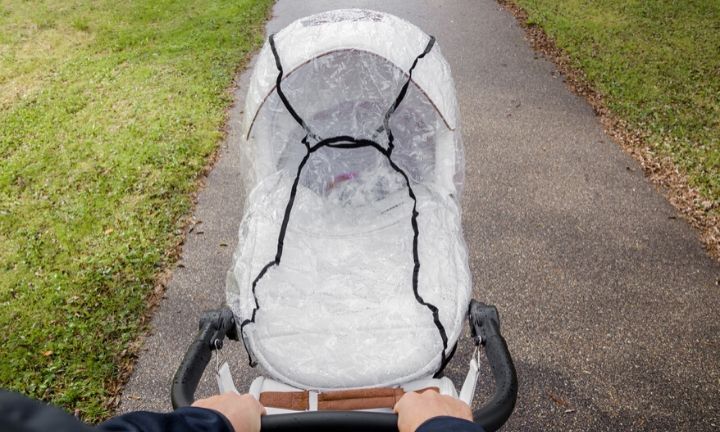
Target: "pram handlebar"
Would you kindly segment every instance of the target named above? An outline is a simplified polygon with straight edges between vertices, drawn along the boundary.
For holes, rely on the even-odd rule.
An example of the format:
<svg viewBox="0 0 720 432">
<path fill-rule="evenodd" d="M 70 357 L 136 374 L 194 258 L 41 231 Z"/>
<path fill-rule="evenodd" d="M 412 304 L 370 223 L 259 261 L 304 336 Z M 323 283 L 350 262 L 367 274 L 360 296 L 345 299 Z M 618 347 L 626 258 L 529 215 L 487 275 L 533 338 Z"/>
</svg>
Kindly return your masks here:
<svg viewBox="0 0 720 432">
<path fill-rule="evenodd" d="M 225 307 L 217 310 L 206 311 L 200 321 L 198 334 L 188 349 L 173 379 L 171 390 L 171 400 L 174 408 L 193 405 L 194 400 L 194 394 L 206 367 L 211 358 L 211 350 L 222 349 L 225 336 L 233 340 L 238 340 L 238 336 L 233 313 L 229 308 Z"/>
<path fill-rule="evenodd" d="M 498 430 L 509 417 L 514 409 L 518 388 L 515 369 L 505 341 L 500 332 L 499 315 L 495 307 L 472 300 L 468 314 L 472 335 L 477 343 L 484 346 L 487 359 L 495 380 L 495 393 L 492 399 L 473 413 L 475 422 L 479 424 L 488 432 Z M 210 359 L 212 350 L 221 348 L 224 335 L 237 341 L 238 337 L 233 315 L 228 307 L 222 309 L 206 312 L 200 322 L 198 335 L 189 348 L 173 380 L 171 391 L 171 398 L 174 409 L 193 404 L 195 390 Z M 355 411 L 314 411 L 262 416 L 261 427 L 262 432 L 344 431 L 351 432 L 376 431 L 397 432 L 397 415 L 388 413 L 379 413 Z"/>
<path fill-rule="evenodd" d="M 500 332 L 500 323 L 498 311 L 494 306 L 484 304 L 473 299 L 470 304 L 469 316 L 471 332 L 476 342 L 484 346 L 487 359 L 495 381 L 495 393 L 492 399 L 478 409 L 473 412 L 474 421 L 482 426 L 487 431 L 494 431 L 498 429 L 505 423 L 512 413 L 515 405 L 518 389 L 517 377 L 513 362 L 506 343 Z"/>
<path fill-rule="evenodd" d="M 355 411 L 312 411 L 296 413 L 269 415 L 261 417 L 261 432 L 336 432 L 340 430 L 344 432 L 398 432 L 398 415 L 389 413 L 379 413 Z"/>
</svg>

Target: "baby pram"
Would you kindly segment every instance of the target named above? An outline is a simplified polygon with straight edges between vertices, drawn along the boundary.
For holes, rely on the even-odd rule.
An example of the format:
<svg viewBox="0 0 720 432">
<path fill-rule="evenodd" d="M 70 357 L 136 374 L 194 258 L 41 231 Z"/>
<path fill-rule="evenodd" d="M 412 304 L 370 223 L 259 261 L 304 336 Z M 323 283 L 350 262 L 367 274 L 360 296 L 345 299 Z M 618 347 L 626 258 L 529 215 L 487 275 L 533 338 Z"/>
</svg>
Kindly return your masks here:
<svg viewBox="0 0 720 432">
<path fill-rule="evenodd" d="M 496 308 L 471 300 L 471 280 L 461 223 L 459 199 L 463 181 L 463 158 L 456 97 L 449 67 L 433 38 L 405 20 L 372 10 L 336 10 L 301 19 L 269 38 L 258 57 L 248 91 L 244 113 L 242 152 L 247 198 L 234 262 L 227 278 L 227 306 L 208 313 L 173 382 L 172 397 L 175 408 L 192 403 L 196 387 L 213 350 L 221 348 L 225 336 L 244 342 L 252 366 L 259 364 L 267 376 L 257 377 L 248 390 L 269 408 L 262 429 L 396 430 L 392 404 L 403 392 L 431 388 L 472 403 L 477 371 L 475 358 L 460 394 L 442 372 L 452 357 L 467 316 L 476 345 L 484 345 L 497 388 L 491 401 L 473 414 L 488 431 L 500 428 L 513 410 L 517 388 L 514 368 L 500 331 Z"/>
</svg>

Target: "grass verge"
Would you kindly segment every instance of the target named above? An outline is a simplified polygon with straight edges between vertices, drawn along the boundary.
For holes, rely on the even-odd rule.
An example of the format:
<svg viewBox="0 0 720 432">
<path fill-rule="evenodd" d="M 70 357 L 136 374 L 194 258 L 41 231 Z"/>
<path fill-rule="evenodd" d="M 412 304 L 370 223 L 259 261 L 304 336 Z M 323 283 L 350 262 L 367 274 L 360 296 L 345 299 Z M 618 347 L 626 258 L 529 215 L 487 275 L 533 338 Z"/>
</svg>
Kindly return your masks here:
<svg viewBox="0 0 720 432">
<path fill-rule="evenodd" d="M 231 101 L 228 91 L 237 68 L 262 41 L 263 24 L 271 4 L 271 0 L 139 1 L 46 0 L 39 2 L 8 0 L 0 5 L 0 327 L 0 386 L 65 406 L 88 421 L 97 421 L 109 415 L 112 398 L 141 327 L 141 320 L 158 276 L 174 258 L 172 252 L 182 235 L 182 218 L 190 210 L 199 177 L 221 138 L 226 109 Z"/>
<path fill-rule="evenodd" d="M 701 237 L 712 255 L 720 259 L 720 3 L 712 0 L 671 1 L 609 0 L 590 2 L 579 0 L 499 0 L 509 8 L 528 31 L 532 43 L 556 62 L 575 91 L 588 98 L 611 135 L 639 160 L 652 180 L 664 188 L 671 202 L 692 224 L 701 230 Z"/>
</svg>

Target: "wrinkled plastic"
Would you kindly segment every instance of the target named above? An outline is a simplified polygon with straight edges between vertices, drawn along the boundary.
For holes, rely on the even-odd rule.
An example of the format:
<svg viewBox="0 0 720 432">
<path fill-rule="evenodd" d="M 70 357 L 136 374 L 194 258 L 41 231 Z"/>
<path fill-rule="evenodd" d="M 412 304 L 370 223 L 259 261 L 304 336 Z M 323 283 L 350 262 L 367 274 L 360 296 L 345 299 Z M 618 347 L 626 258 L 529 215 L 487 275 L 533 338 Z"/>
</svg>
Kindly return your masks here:
<svg viewBox="0 0 720 432">
<path fill-rule="evenodd" d="M 463 176 L 463 160 L 454 87 L 448 66 L 436 43 L 427 55 L 418 60 L 404 98 L 389 118 L 394 149 L 382 122 L 408 80 L 411 65 L 428 45 L 430 37 L 411 24 L 388 14 L 355 9 L 328 12 L 298 20 L 273 37 L 283 71 L 281 90 L 310 131 L 304 129 L 285 107 L 275 86 L 278 71 L 273 53 L 267 42 L 259 55 L 249 88 L 244 115 L 245 141 L 240 144 L 248 196 L 233 265 L 227 277 L 227 301 L 240 323 L 253 320 L 242 327 L 243 336 L 252 356 L 272 377 L 294 386 L 320 390 L 324 389 L 394 385 L 434 374 L 459 337 L 470 297 L 471 283 L 461 225 L 459 199 Z M 371 141 L 375 145 L 351 148 L 324 147 L 321 140 L 338 136 Z M 412 212 L 417 211 L 417 249 Z M 419 266 L 414 291 L 415 249 Z M 434 320 L 433 307 L 437 307 L 439 323 Z M 448 339 L 444 345 L 439 326 Z M 287 223 L 285 235 L 281 236 L 283 222 Z"/>
</svg>

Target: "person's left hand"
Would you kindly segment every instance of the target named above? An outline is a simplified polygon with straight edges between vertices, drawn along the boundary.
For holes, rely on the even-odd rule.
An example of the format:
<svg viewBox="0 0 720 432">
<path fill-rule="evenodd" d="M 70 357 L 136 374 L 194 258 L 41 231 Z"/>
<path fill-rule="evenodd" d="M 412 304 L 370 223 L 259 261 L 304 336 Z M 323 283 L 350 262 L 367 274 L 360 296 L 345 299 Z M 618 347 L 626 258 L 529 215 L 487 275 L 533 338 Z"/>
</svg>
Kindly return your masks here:
<svg viewBox="0 0 720 432">
<path fill-rule="evenodd" d="M 225 416 L 231 424 L 235 432 L 260 432 L 260 417 L 266 414 L 266 409 L 250 394 L 240 395 L 233 392 L 229 392 L 222 395 L 218 395 L 196 401 L 192 406 L 197 407 L 215 410 Z"/>
</svg>

